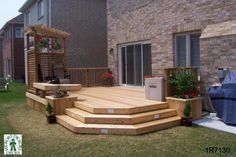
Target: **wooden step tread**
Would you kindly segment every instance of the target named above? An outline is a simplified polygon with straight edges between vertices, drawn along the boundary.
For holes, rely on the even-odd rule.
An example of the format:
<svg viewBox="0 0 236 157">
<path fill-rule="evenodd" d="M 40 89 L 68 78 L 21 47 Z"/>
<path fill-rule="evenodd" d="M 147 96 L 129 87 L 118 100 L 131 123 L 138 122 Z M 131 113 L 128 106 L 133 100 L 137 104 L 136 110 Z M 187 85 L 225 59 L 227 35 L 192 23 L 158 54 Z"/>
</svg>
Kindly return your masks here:
<svg viewBox="0 0 236 157">
<path fill-rule="evenodd" d="M 134 114 L 130 115 L 123 115 L 99 114 L 94 114 L 75 108 L 69 108 L 65 110 L 66 115 L 67 115 L 84 123 L 89 124 L 93 123 L 98 124 L 136 124 L 148 121 L 152 121 L 152 120 L 165 118 L 170 117 L 178 115 L 177 114 L 176 110 L 172 109 L 165 109 L 152 111 L 141 113 Z"/>
<path fill-rule="evenodd" d="M 177 116 L 149 122 L 133 125 L 124 125 L 104 124 L 85 124 L 66 115 L 59 115 L 61 116 L 57 116 L 57 122 L 67 128 L 76 133 L 96 134 L 115 134 L 134 135 L 141 134 L 154 131 L 163 129 L 179 125 L 180 123 L 180 117 Z"/>
<path fill-rule="evenodd" d="M 67 108 L 66 111 L 69 111 L 75 114 L 78 114 L 85 117 L 89 117 L 104 118 L 136 118 L 141 116 L 154 115 L 167 112 L 173 112 L 171 111 L 175 112 L 177 110 L 171 109 L 164 109 L 153 111 L 148 112 L 140 113 L 129 115 L 114 115 L 98 114 L 94 114 L 81 110 L 77 108 Z"/>
<path fill-rule="evenodd" d="M 131 114 L 144 112 L 151 111 L 168 108 L 168 104 L 166 102 L 162 102 L 158 104 L 153 104 L 138 106 L 130 106 L 119 104 L 121 105 L 105 104 L 107 103 L 101 104 L 98 103 L 98 102 L 86 100 L 84 101 L 77 101 L 74 103 L 74 107 L 84 110 L 91 113 L 98 114 L 118 114 L 122 115 L 127 114 Z"/>
<path fill-rule="evenodd" d="M 134 104 L 143 105 L 147 105 L 151 103 L 151 104 L 158 103 L 158 101 L 156 101 L 148 100 L 142 97 L 138 98 L 133 98 L 135 97 L 128 96 L 124 94 L 118 94 L 108 93 L 104 91 L 105 92 L 98 91 L 100 92 L 92 91 L 81 91 L 79 92 L 78 93 L 78 94 L 88 96 L 94 97 L 100 99 L 116 102 L 118 102 L 124 104 Z"/>
<path fill-rule="evenodd" d="M 75 101 L 76 104 L 81 103 L 83 103 L 87 105 L 88 106 L 92 107 L 107 108 L 111 107 L 118 108 L 131 108 L 129 107 L 131 106 L 120 103 L 116 103 L 108 101 L 103 101 L 99 100 L 95 101 L 97 100 L 88 99 L 84 99 L 84 101 Z"/>
</svg>

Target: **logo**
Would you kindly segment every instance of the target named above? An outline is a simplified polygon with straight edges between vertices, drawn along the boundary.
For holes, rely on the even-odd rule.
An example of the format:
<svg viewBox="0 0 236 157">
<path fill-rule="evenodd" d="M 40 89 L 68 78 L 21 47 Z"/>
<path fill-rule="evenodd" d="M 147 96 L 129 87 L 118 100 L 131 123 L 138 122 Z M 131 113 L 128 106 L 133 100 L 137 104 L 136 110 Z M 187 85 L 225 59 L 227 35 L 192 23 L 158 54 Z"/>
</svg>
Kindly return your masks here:
<svg viewBox="0 0 236 157">
<path fill-rule="evenodd" d="M 22 155 L 22 135 L 20 134 L 5 134 L 4 137 L 4 155 Z"/>
</svg>

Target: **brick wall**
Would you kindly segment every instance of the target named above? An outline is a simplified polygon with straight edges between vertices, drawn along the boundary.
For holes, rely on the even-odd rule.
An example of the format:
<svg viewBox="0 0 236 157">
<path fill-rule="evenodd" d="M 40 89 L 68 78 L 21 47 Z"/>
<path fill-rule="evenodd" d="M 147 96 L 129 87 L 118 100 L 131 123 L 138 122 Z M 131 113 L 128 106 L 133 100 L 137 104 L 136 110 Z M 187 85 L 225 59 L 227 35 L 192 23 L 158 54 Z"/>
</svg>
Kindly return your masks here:
<svg viewBox="0 0 236 157">
<path fill-rule="evenodd" d="M 15 35 L 15 28 L 18 27 L 24 27 L 24 25 L 22 24 L 15 24 L 14 27 L 14 56 L 14 65 L 13 63 L 14 69 L 14 78 L 12 79 L 17 80 L 24 80 L 25 76 L 24 63 L 24 38 L 16 38 Z"/>
<path fill-rule="evenodd" d="M 3 57 L 2 59 L 3 55 L 2 57 L 3 53 L 2 55 L 3 50 L 2 52 L 3 48 L 3 41 L 1 37 L 0 38 L 0 77 L 4 76 L 3 75 L 3 65 L 2 61 Z"/>
<path fill-rule="evenodd" d="M 215 82 L 219 82 L 219 80 L 217 74 L 218 70 L 216 70 L 220 67 L 227 67 L 231 70 L 236 70 L 236 34 L 234 35 L 216 37 L 201 39 L 201 63 L 202 69 L 201 67 L 202 78 L 207 78 L 202 80 L 205 86 L 205 88 L 208 88 L 211 84 Z"/>
<path fill-rule="evenodd" d="M 117 46 L 122 43 L 144 40 L 150 40 L 152 48 L 152 71 L 154 75 L 161 75 L 163 71 L 163 68 L 175 65 L 174 61 L 173 42 L 173 35 L 176 33 L 199 30 L 201 31 L 205 29 L 207 25 L 236 19 L 236 0 L 196 0 L 144 0 L 108 0 L 108 50 L 112 48 L 114 49 L 114 54 L 108 53 L 108 63 L 116 77 L 116 81 L 118 79 L 117 56 Z M 203 67 L 206 69 L 209 67 Z"/>
<path fill-rule="evenodd" d="M 7 68 L 7 61 L 9 58 L 10 60 L 12 55 L 11 52 L 12 48 L 11 45 L 12 45 L 11 41 L 11 37 L 12 33 L 11 34 L 12 29 L 11 28 L 11 24 L 9 27 L 4 30 L 3 43 L 3 75 L 5 76 L 9 75 L 8 74 L 12 76 L 12 67 L 10 64 L 10 70 L 8 66 Z M 6 37 L 8 32 L 10 32 L 9 36 L 10 35 L 11 36 Z"/>
<path fill-rule="evenodd" d="M 12 79 L 15 80 L 23 80 L 24 78 L 25 73 L 24 68 L 24 38 L 16 38 L 15 35 L 15 28 L 18 27 L 24 27 L 23 24 L 8 24 L 10 25 L 6 27 L 4 31 L 3 42 L 3 61 L 2 59 L 3 67 L 3 76 L 11 75 Z M 10 35 L 6 35 L 9 33 L 10 31 Z M 10 59 L 10 61 L 8 64 L 8 60 Z"/>
</svg>

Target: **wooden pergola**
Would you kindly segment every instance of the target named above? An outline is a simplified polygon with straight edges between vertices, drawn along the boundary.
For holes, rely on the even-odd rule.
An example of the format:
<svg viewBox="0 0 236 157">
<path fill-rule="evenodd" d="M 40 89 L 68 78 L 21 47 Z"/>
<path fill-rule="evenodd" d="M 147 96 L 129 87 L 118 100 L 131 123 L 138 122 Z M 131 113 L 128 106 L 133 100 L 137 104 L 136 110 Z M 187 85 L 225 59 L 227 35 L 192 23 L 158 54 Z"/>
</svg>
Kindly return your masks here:
<svg viewBox="0 0 236 157">
<path fill-rule="evenodd" d="M 66 53 L 66 40 L 69 36 L 70 34 L 61 30 L 53 28 L 50 28 L 44 25 L 34 25 L 26 28 L 25 32 L 26 38 L 26 46 L 27 60 L 28 70 L 27 68 L 28 76 L 28 91 L 32 93 L 35 93 L 35 89 L 33 87 L 33 83 L 36 82 L 45 82 L 50 79 L 56 75 L 55 72 L 56 69 L 60 71 L 60 75 L 64 75 L 65 73 L 65 65 L 66 61 L 65 57 Z M 57 45 L 57 49 L 55 49 L 55 45 Z M 57 76 L 60 77 L 64 77 L 62 76 Z"/>
</svg>

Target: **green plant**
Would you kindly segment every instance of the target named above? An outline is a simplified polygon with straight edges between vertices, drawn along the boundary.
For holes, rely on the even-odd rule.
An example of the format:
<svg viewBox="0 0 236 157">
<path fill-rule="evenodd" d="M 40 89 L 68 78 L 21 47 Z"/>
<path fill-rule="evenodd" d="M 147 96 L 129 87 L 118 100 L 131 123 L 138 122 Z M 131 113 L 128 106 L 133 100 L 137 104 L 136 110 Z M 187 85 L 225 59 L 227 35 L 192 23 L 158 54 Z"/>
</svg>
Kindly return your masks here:
<svg viewBox="0 0 236 157">
<path fill-rule="evenodd" d="M 194 80 L 194 76 L 191 74 L 186 73 L 182 72 L 184 73 L 175 74 L 171 76 L 169 82 L 174 89 L 175 92 L 174 95 L 176 97 L 186 98 L 187 95 L 187 98 L 192 97 L 196 95 L 197 88 L 197 84 Z"/>
<path fill-rule="evenodd" d="M 189 118 L 191 114 L 192 106 L 192 102 L 191 101 L 187 101 L 185 105 L 183 113 L 186 118 Z"/>
<path fill-rule="evenodd" d="M 46 109 L 46 110 L 49 115 L 52 115 L 53 113 L 53 108 L 51 104 L 49 103 L 48 102 Z"/>
<path fill-rule="evenodd" d="M 62 48 L 61 44 L 57 41 L 56 41 L 54 46 L 53 49 L 56 50 L 60 50 Z"/>
<path fill-rule="evenodd" d="M 38 47 L 41 48 L 48 48 L 49 47 L 49 43 L 47 39 L 40 39 L 42 40 L 38 43 Z"/>
</svg>

